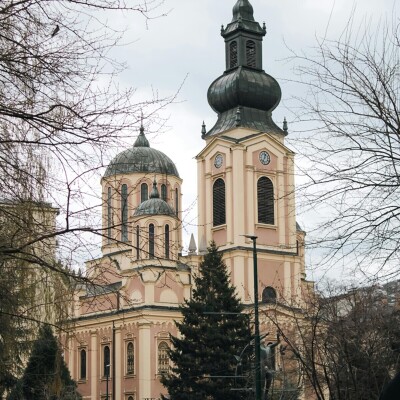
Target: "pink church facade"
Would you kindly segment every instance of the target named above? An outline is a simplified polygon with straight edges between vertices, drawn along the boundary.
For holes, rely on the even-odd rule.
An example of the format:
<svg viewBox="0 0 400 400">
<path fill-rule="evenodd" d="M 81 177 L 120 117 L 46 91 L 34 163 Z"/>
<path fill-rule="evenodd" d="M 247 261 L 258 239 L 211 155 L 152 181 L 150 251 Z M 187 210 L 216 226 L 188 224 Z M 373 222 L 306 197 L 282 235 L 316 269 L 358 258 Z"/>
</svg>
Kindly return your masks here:
<svg viewBox="0 0 400 400">
<path fill-rule="evenodd" d="M 282 129 L 272 121 L 272 111 L 279 103 L 281 95 L 279 84 L 262 70 L 262 39 L 267 31 L 254 20 L 252 5 L 246 0 L 238 0 L 233 9 L 233 20 L 222 32 L 226 45 L 226 71 L 212 83 L 208 91 L 208 101 L 219 117 L 215 125 L 209 132 L 204 125 L 202 132 L 205 144 L 196 157 L 198 169 L 198 252 L 193 240 L 188 255 L 182 255 L 182 180 L 173 161 L 166 155 L 151 147 L 142 128 L 132 148 L 120 152 L 109 165 L 102 179 L 102 216 L 103 230 L 102 257 L 85 263 L 91 282 L 77 293 L 73 307 L 74 315 L 70 331 L 65 337 L 65 359 L 84 399 L 142 400 L 157 399 L 166 392 L 160 382 L 160 376 L 169 370 L 167 350 L 170 345 L 169 336 L 178 334 L 174 322 L 180 318 L 179 305 L 191 296 L 192 280 L 208 244 L 213 240 L 219 246 L 240 298 L 250 308 L 254 301 L 253 264 L 252 242 L 243 234 L 257 235 L 259 300 L 262 304 L 261 331 L 273 331 L 266 316 L 271 309 L 286 324 L 290 324 L 289 305 L 297 309 L 302 307 L 305 292 L 312 288 L 312 283 L 306 281 L 304 255 L 305 234 L 297 224 L 294 191 L 294 153 L 285 145 L 286 127 Z"/>
</svg>

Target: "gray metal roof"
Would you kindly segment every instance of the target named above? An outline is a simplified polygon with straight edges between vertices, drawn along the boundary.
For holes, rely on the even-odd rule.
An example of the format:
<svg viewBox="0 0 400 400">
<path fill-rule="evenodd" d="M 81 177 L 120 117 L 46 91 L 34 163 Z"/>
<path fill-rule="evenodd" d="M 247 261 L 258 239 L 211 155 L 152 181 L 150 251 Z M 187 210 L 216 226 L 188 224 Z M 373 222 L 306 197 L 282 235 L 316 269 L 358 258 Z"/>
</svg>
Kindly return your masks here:
<svg viewBox="0 0 400 400">
<path fill-rule="evenodd" d="M 175 165 L 169 157 L 160 151 L 155 149 L 151 148 L 147 139 L 144 134 L 143 126 L 141 127 L 139 135 L 135 142 L 133 147 L 122 152 L 113 159 L 105 171 L 104 177 L 107 177 L 120 174 L 138 173 L 144 173 L 170 175 L 175 176 L 179 178 L 179 174 Z"/>
<path fill-rule="evenodd" d="M 163 200 L 159 198 L 159 194 L 156 181 L 154 181 L 152 191 L 150 195 L 150 199 L 143 202 L 139 205 L 135 211 L 134 216 L 153 215 L 165 215 L 172 216 L 176 217 L 176 213 L 173 209 L 168 203 Z"/>
<path fill-rule="evenodd" d="M 262 132 L 274 133 L 280 135 L 287 135 L 287 132 L 283 131 L 279 126 L 277 126 L 273 120 L 270 112 L 250 108 L 242 107 L 239 109 L 240 115 L 240 121 L 237 121 L 238 117 L 237 109 L 234 108 L 218 115 L 218 119 L 214 127 L 202 138 L 216 135 L 239 126 L 257 130 L 257 131 Z"/>
<path fill-rule="evenodd" d="M 233 9 L 233 17 L 232 22 L 227 25 L 226 29 L 222 30 L 222 36 L 225 37 L 231 33 L 236 31 L 240 29 L 245 31 L 249 31 L 254 33 L 258 33 L 264 36 L 266 32 L 261 27 L 258 22 L 255 21 L 253 14 L 254 14 L 252 6 L 248 0 L 238 0 Z"/>
<path fill-rule="evenodd" d="M 281 90 L 279 84 L 274 78 L 262 71 L 250 69 L 241 66 L 236 69 L 225 73 L 214 81 L 209 88 L 207 97 L 210 105 L 214 111 L 220 113 L 239 106 L 253 108 L 265 111 L 272 111 L 279 104 L 281 97 Z"/>
<path fill-rule="evenodd" d="M 253 8 L 248 0 L 237 0 L 233 10 L 233 19 L 221 33 L 225 40 L 226 44 L 225 48 L 227 64 L 227 70 L 210 85 L 207 96 L 209 104 L 218 115 L 218 120 L 212 129 L 208 132 L 204 132 L 206 128 L 202 128 L 202 137 L 204 138 L 222 133 L 235 127 L 244 127 L 266 132 L 282 135 L 288 134 L 273 122 L 271 113 L 278 105 L 282 97 L 281 89 L 277 81 L 271 76 L 265 73 L 262 67 L 262 39 L 266 32 L 265 24 L 262 28 L 255 20 L 253 14 Z M 252 41 L 253 45 L 254 58 L 251 63 L 247 57 L 247 41 Z M 235 61 L 231 64 L 231 43 L 235 43 Z"/>
</svg>

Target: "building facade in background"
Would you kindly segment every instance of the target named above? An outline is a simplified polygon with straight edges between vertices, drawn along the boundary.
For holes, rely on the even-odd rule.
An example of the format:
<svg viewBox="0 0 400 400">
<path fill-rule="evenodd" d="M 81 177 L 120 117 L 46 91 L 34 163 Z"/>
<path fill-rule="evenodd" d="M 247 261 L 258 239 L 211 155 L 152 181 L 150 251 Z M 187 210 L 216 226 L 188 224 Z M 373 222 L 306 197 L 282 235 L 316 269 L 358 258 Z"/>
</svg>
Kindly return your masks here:
<svg viewBox="0 0 400 400">
<path fill-rule="evenodd" d="M 304 258 L 304 233 L 297 224 L 294 191 L 294 154 L 285 144 L 287 126 L 278 127 L 272 119 L 272 112 L 280 102 L 281 90 L 276 80 L 264 72 L 262 64 L 262 42 L 267 30 L 254 20 L 252 5 L 246 0 L 238 0 L 233 9 L 233 19 L 221 32 L 225 40 L 226 68 L 224 73 L 212 83 L 208 91 L 209 104 L 218 115 L 217 123 L 208 132 L 203 123 L 202 134 L 205 144 L 197 156 L 198 174 L 198 250 L 193 238 L 187 255 L 182 255 L 182 181 L 172 160 L 160 151 L 152 148 L 142 128 L 132 147 L 119 153 L 108 167 L 102 179 L 103 219 L 102 258 L 87 261 L 86 267 L 92 283 L 82 288 L 75 298 L 73 324 L 65 340 L 65 359 L 84 399 L 102 399 L 127 400 L 157 399 L 165 391 L 158 378 L 170 368 L 167 355 L 170 334 L 177 335 L 174 321 L 180 318 L 178 306 L 191 295 L 193 276 L 210 241 L 215 241 L 221 251 L 239 295 L 250 311 L 254 302 L 253 263 L 253 242 L 244 235 L 257 235 L 258 269 L 258 289 L 261 305 L 261 333 L 269 333 L 266 340 L 275 340 L 276 332 L 271 315 L 290 330 L 294 310 L 300 310 L 312 285 L 306 281 Z M 283 367 L 278 356 L 275 368 Z"/>
</svg>

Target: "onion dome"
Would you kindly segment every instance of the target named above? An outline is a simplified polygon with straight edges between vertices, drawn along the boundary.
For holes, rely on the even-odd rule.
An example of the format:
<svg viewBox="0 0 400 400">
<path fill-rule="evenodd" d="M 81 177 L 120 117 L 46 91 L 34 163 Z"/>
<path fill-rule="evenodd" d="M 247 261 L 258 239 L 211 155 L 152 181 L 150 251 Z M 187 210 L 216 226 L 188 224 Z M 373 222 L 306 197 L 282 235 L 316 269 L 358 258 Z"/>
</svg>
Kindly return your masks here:
<svg viewBox="0 0 400 400">
<path fill-rule="evenodd" d="M 176 217 L 176 213 L 169 204 L 160 198 L 158 190 L 156 181 L 154 180 L 153 184 L 153 188 L 150 194 L 150 199 L 146 200 L 139 205 L 135 211 L 134 216 L 153 215 L 166 215 Z"/>
<path fill-rule="evenodd" d="M 254 20 L 253 9 L 248 0 L 238 0 L 233 9 L 233 19 L 221 33 L 225 40 L 226 46 L 226 72 L 212 83 L 208 91 L 208 101 L 213 110 L 217 112 L 218 119 L 214 127 L 208 132 L 202 134 L 203 138 L 218 134 L 235 127 L 243 127 L 285 135 L 284 131 L 276 125 L 272 119 L 272 112 L 278 105 L 281 99 L 281 90 L 277 81 L 271 76 L 265 73 L 262 68 L 262 40 L 266 33 L 265 24 L 262 28 L 259 23 Z"/>
<path fill-rule="evenodd" d="M 235 5 L 233 9 L 233 21 L 234 21 L 238 20 L 241 16 L 242 19 L 247 20 L 254 21 L 253 12 L 253 8 L 251 4 L 250 4 L 248 0 L 239 0 Z"/>
<path fill-rule="evenodd" d="M 117 155 L 111 162 L 107 168 L 104 177 L 122 174 L 139 173 L 145 173 L 169 175 L 175 176 L 179 178 L 179 174 L 175 165 L 169 157 L 160 151 L 151 148 L 148 140 L 145 135 L 143 126 L 141 126 L 140 133 L 135 142 L 132 148 L 126 150 Z"/>
</svg>

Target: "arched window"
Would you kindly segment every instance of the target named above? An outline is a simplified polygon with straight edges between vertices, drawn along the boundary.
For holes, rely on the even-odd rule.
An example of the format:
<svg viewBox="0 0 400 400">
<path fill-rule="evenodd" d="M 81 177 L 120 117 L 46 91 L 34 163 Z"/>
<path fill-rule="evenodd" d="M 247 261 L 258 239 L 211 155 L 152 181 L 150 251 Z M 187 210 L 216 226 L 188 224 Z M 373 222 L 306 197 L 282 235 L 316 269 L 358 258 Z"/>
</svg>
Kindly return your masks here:
<svg viewBox="0 0 400 400">
<path fill-rule="evenodd" d="M 179 209 L 179 195 L 178 188 L 176 188 L 175 191 L 175 208 L 176 214 L 178 217 Z"/>
<path fill-rule="evenodd" d="M 274 193 L 272 181 L 266 177 L 261 177 L 257 183 L 257 192 L 258 214 L 258 222 L 266 224 L 274 224 Z"/>
<path fill-rule="evenodd" d="M 134 400 L 133 396 L 129 396 L 127 400 Z"/>
<path fill-rule="evenodd" d="M 165 236 L 165 258 L 168 259 L 169 259 L 170 255 L 170 241 L 169 236 L 170 234 L 169 229 L 169 225 L 167 224 L 166 223 L 164 232 Z"/>
<path fill-rule="evenodd" d="M 246 43 L 246 62 L 247 66 L 255 68 L 256 66 L 256 46 L 254 41 L 250 40 L 249 39 Z"/>
<path fill-rule="evenodd" d="M 105 377 L 110 376 L 110 350 L 109 346 L 104 346 L 103 351 L 103 374 Z"/>
<path fill-rule="evenodd" d="M 213 189 L 213 226 L 221 225 L 226 223 L 226 218 L 225 189 L 225 182 L 220 178 L 214 182 Z"/>
<path fill-rule="evenodd" d="M 136 227 L 136 258 L 139 259 L 140 257 L 140 228 L 138 224 Z"/>
<path fill-rule="evenodd" d="M 134 346 L 132 342 L 129 342 L 127 346 L 127 374 L 134 374 Z"/>
<path fill-rule="evenodd" d="M 150 224 L 149 227 L 149 258 L 154 258 L 155 244 L 155 237 L 154 224 Z"/>
<path fill-rule="evenodd" d="M 109 242 L 111 240 L 112 232 L 112 226 L 113 222 L 112 221 L 112 191 L 111 187 L 108 187 L 107 194 L 107 234 Z"/>
<path fill-rule="evenodd" d="M 164 341 L 163 341 L 159 344 L 158 349 L 158 373 L 160 374 L 164 374 L 169 372 L 169 361 L 168 352 L 169 348 L 168 344 Z"/>
<path fill-rule="evenodd" d="M 276 291 L 274 288 L 270 287 L 265 287 L 262 293 L 262 302 L 268 303 L 269 302 L 276 302 L 277 296 Z"/>
<path fill-rule="evenodd" d="M 141 202 L 148 200 L 148 185 L 146 183 L 142 183 L 141 186 Z"/>
<path fill-rule="evenodd" d="M 86 350 L 84 349 L 83 348 L 80 352 L 80 379 L 85 380 L 87 375 L 86 372 Z"/>
<path fill-rule="evenodd" d="M 229 48 L 229 56 L 230 54 L 229 63 L 229 68 L 233 68 L 237 66 L 238 64 L 238 60 L 237 43 L 238 42 L 234 41 L 230 43 Z"/>
<path fill-rule="evenodd" d="M 128 189 L 126 184 L 123 184 L 121 188 L 121 241 L 125 242 L 128 241 Z"/>
<path fill-rule="evenodd" d="M 161 199 L 165 201 L 167 201 L 167 188 L 165 184 L 162 184 L 161 187 Z"/>
</svg>

